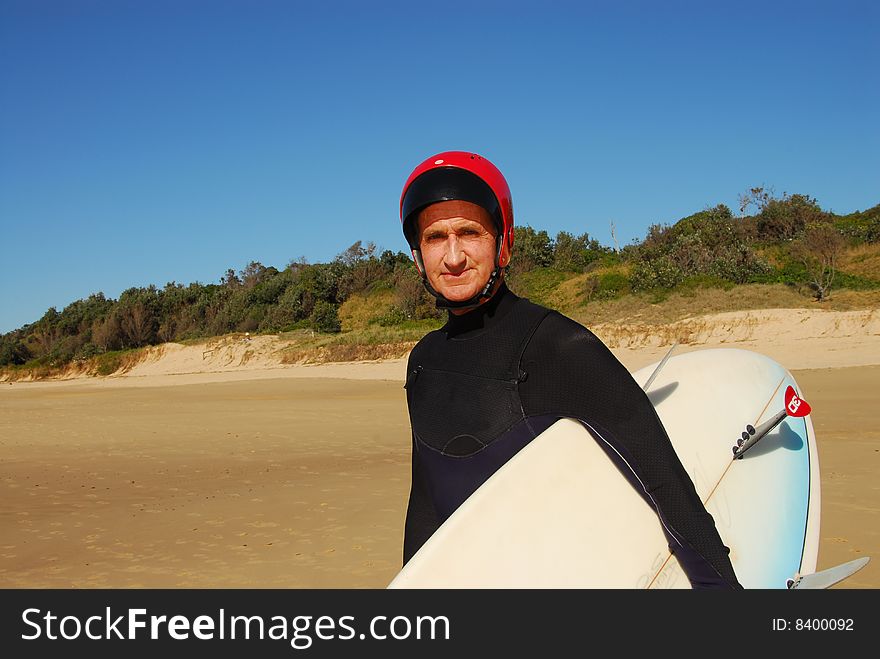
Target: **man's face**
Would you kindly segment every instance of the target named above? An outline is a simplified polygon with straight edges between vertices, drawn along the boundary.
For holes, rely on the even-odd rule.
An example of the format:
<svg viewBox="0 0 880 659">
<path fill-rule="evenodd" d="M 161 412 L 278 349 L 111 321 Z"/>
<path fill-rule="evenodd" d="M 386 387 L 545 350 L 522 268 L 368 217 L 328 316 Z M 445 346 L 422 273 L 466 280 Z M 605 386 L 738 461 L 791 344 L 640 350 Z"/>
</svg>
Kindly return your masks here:
<svg viewBox="0 0 880 659">
<path fill-rule="evenodd" d="M 426 276 L 434 289 L 449 301 L 462 301 L 472 298 L 485 286 L 495 265 L 496 243 L 497 230 L 489 213 L 480 206 L 466 201 L 454 200 L 435 203 L 422 210 L 418 216 L 419 243 Z M 507 253 L 505 248 L 501 262 L 506 265 Z"/>
</svg>

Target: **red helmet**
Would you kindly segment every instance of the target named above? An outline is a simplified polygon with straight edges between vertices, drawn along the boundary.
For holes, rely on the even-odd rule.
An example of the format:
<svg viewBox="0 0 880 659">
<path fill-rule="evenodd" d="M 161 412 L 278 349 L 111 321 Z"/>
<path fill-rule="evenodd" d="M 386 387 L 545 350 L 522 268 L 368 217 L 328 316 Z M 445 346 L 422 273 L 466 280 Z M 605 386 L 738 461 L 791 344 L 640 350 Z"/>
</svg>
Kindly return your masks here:
<svg viewBox="0 0 880 659">
<path fill-rule="evenodd" d="M 513 247 L 514 229 L 512 202 L 509 187 L 501 171 L 487 159 L 475 153 L 458 151 L 448 151 L 429 157 L 415 168 L 405 183 L 400 202 L 400 216 L 403 230 L 420 273 L 424 275 L 424 271 L 416 228 L 416 218 L 420 210 L 433 203 L 450 200 L 462 200 L 477 204 L 487 210 L 494 219 L 498 232 L 495 267 L 500 267 L 499 259 L 503 246 Z"/>
</svg>

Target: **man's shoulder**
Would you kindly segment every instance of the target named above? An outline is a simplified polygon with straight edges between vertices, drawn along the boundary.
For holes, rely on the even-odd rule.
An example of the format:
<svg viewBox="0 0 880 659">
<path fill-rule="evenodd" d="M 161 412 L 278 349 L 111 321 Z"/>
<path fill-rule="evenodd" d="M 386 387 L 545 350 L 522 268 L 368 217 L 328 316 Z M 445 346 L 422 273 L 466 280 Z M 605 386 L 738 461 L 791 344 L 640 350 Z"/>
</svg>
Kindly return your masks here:
<svg viewBox="0 0 880 659">
<path fill-rule="evenodd" d="M 556 310 L 533 302 L 526 298 L 518 298 L 517 307 L 523 312 L 544 316 L 536 331 L 545 334 L 553 334 L 563 338 L 567 336 L 582 335 L 594 336 L 590 330 L 580 323 Z"/>
<path fill-rule="evenodd" d="M 520 323 L 524 322 L 532 326 L 537 321 L 539 326 L 543 323 L 546 318 L 559 312 L 534 302 L 527 298 L 517 296 L 508 315 L 509 317 L 516 318 Z"/>
<path fill-rule="evenodd" d="M 541 309 L 545 311 L 545 315 L 535 330 L 529 342 L 530 351 L 538 350 L 548 357 L 554 356 L 560 359 L 576 358 L 580 359 L 593 355 L 598 351 L 603 353 L 608 352 L 608 346 L 589 329 L 581 323 L 570 317 L 556 310 L 541 306 L 521 298 L 535 309 Z"/>
</svg>

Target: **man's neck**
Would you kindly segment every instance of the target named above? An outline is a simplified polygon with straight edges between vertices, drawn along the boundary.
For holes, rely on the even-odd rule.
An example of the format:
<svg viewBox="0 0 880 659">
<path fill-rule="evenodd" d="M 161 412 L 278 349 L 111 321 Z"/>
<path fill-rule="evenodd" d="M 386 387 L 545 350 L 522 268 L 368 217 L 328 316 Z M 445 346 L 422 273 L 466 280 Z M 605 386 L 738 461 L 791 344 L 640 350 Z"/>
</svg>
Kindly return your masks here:
<svg viewBox="0 0 880 659">
<path fill-rule="evenodd" d="M 449 311 L 447 322 L 444 326 L 444 330 L 449 338 L 468 338 L 488 329 L 501 320 L 507 313 L 518 298 L 502 283 L 497 292 L 486 303 L 471 309 L 466 314 L 453 314 Z"/>
</svg>

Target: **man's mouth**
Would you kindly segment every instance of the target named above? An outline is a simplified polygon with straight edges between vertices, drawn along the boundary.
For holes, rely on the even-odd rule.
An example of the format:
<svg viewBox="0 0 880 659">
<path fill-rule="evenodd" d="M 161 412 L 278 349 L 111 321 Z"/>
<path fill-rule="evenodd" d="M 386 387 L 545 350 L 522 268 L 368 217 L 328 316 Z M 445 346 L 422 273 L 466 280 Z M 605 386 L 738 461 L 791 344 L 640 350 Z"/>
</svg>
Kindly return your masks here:
<svg viewBox="0 0 880 659">
<path fill-rule="evenodd" d="M 468 274 L 468 271 L 464 271 L 460 273 L 441 273 L 441 277 L 448 280 L 455 281 L 464 278 L 464 276 Z"/>
<path fill-rule="evenodd" d="M 466 269 L 456 273 L 450 272 L 441 272 L 441 277 L 456 278 L 466 275 L 470 272 L 471 268 L 466 268 Z"/>
</svg>

